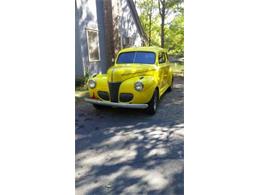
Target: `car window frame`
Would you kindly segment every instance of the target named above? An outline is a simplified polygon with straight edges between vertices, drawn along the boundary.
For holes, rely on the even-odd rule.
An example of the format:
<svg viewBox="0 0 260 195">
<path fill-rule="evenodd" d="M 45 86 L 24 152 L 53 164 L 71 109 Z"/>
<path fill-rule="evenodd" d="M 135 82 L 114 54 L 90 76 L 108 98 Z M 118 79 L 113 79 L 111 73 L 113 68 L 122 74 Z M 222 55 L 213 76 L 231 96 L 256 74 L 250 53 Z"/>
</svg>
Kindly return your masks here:
<svg viewBox="0 0 260 195">
<path fill-rule="evenodd" d="M 165 52 L 159 52 L 158 55 L 158 64 L 162 64 L 166 63 L 166 59 Z M 160 62 L 160 56 L 161 54 L 164 58 L 164 61 L 162 62 Z"/>
<path fill-rule="evenodd" d="M 139 64 L 143 64 L 154 65 L 156 62 L 156 52 L 152 51 L 146 51 L 139 50 L 135 51 L 132 51 L 120 52 L 117 56 L 115 63 L 116 64 L 137 64 L 135 63 L 118 63 L 119 56 L 124 53 L 129 53 L 138 52 L 149 53 L 153 53 L 154 55 L 154 59 L 153 63 L 137 63 Z"/>
</svg>

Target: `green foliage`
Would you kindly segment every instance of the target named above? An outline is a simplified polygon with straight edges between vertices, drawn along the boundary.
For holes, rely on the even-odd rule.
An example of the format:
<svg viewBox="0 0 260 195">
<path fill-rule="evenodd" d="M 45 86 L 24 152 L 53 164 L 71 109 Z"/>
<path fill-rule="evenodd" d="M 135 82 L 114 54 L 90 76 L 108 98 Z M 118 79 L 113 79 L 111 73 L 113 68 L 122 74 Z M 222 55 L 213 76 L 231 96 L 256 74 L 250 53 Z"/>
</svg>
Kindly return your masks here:
<svg viewBox="0 0 260 195">
<path fill-rule="evenodd" d="M 89 78 L 89 74 L 87 72 L 86 75 L 84 77 L 76 78 L 75 83 L 75 87 L 77 88 L 81 87 L 85 87 L 86 84 Z"/>
<path fill-rule="evenodd" d="M 158 0 L 139 0 L 136 5 L 139 11 L 139 16 L 143 27 L 149 39 L 150 34 L 151 36 L 151 45 L 160 46 L 161 44 L 161 16 L 159 12 L 159 2 L 164 2 L 166 7 L 165 6 L 166 11 L 164 29 L 164 47 L 168 49 L 172 49 L 169 52 L 175 56 L 182 57 L 184 56 L 184 9 L 182 4 L 183 0 L 164 0 L 166 1 Z M 152 23 L 149 22 L 149 16 L 151 15 Z"/>
<path fill-rule="evenodd" d="M 179 14 L 181 15 L 177 15 L 173 21 L 167 29 L 166 38 L 167 41 L 166 42 L 169 48 L 174 49 L 170 52 L 175 56 L 178 56 L 183 57 L 184 53 L 184 18 L 183 14 Z"/>
<path fill-rule="evenodd" d="M 82 78 L 76 78 L 75 83 L 75 87 L 80 87 L 84 86 L 85 82 L 84 77 L 80 77 Z"/>
<path fill-rule="evenodd" d="M 151 39 L 157 36 L 153 33 L 156 32 L 158 27 L 156 24 L 157 23 L 159 18 L 153 13 L 155 12 L 157 7 L 156 0 L 143 0 L 137 2 L 137 5 L 141 13 L 140 15 L 140 19 L 143 27 L 148 37 L 148 45 L 153 45 L 154 41 L 155 40 Z"/>
</svg>

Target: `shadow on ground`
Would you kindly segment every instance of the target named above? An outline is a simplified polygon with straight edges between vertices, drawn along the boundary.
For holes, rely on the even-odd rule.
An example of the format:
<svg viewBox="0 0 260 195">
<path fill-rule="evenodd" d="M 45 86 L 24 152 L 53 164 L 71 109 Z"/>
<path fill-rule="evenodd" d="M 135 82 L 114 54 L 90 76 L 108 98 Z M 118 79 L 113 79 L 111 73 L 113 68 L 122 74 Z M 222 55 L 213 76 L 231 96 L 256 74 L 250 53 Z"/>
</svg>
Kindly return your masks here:
<svg viewBox="0 0 260 195">
<path fill-rule="evenodd" d="M 95 110 L 92 105 L 86 104 L 76 105 L 76 179 L 75 186 L 77 195 L 84 194 L 183 194 L 184 191 L 183 186 L 184 168 L 183 164 L 184 152 L 184 143 L 183 136 L 176 133 L 179 130 L 184 128 L 183 111 L 184 104 L 183 99 L 183 77 L 176 77 L 173 92 L 168 93 L 163 96 L 157 113 L 153 116 L 149 116 L 139 110 L 114 109 L 110 108 L 103 110 Z"/>
</svg>

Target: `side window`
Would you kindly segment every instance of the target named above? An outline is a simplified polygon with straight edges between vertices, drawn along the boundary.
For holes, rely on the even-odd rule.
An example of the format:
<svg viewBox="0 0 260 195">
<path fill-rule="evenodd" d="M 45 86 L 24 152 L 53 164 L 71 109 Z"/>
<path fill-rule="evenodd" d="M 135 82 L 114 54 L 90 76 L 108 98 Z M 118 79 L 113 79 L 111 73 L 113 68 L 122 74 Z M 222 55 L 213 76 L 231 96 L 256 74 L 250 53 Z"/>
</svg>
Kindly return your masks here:
<svg viewBox="0 0 260 195">
<path fill-rule="evenodd" d="M 99 46 L 98 31 L 96 30 L 87 30 L 87 34 L 88 50 L 89 59 L 90 63 L 92 61 L 99 61 L 100 59 Z"/>
<path fill-rule="evenodd" d="M 165 63 L 166 61 L 165 54 L 164 53 L 160 53 L 158 58 L 159 64 Z"/>
</svg>

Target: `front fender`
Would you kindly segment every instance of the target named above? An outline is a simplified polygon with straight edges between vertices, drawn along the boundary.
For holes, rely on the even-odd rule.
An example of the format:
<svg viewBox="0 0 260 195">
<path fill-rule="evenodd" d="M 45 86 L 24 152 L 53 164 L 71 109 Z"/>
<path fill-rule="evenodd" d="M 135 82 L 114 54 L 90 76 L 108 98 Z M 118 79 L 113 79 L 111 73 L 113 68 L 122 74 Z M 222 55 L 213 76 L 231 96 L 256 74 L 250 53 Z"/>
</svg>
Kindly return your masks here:
<svg viewBox="0 0 260 195">
<path fill-rule="evenodd" d="M 154 78 L 153 76 L 145 76 L 139 77 L 141 76 L 137 77 L 136 77 L 125 80 L 120 86 L 119 93 L 132 93 L 134 97 L 133 98 L 131 102 L 131 103 L 138 104 L 148 103 L 151 99 L 153 95 L 154 91 L 157 86 L 157 82 Z M 141 81 L 143 84 L 144 85 L 144 89 L 141 91 L 136 91 L 134 87 L 134 86 L 137 81 Z"/>
<path fill-rule="evenodd" d="M 89 80 L 91 79 L 96 81 L 97 84 L 95 88 L 94 89 L 90 89 L 89 87 L 89 93 L 90 97 L 97 97 L 97 93 L 98 89 L 100 91 L 109 91 L 107 81 L 107 74 L 99 74 L 93 78 L 92 76 Z"/>
</svg>

